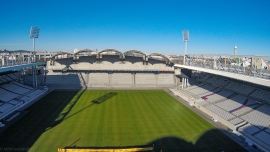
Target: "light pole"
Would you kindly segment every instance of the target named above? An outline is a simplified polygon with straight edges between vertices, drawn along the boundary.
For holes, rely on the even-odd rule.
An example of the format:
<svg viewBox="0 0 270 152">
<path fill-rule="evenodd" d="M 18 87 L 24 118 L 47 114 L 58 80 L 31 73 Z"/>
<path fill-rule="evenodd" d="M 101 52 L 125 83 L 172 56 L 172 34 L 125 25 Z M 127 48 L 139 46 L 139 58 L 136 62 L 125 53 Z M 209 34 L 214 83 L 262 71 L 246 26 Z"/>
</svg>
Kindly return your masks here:
<svg viewBox="0 0 270 152">
<path fill-rule="evenodd" d="M 185 49 L 183 61 L 183 65 L 185 65 L 185 58 L 187 50 L 187 43 L 189 40 L 189 31 L 187 30 L 183 30 L 182 32 L 183 40 L 185 43 Z"/>
<path fill-rule="evenodd" d="M 39 29 L 40 31 L 39 27 L 33 27 L 33 25 L 30 29 L 30 38 L 33 38 L 33 62 L 36 63 L 36 59 L 35 44 L 35 38 L 38 38 L 39 34 Z M 36 70 L 36 66 L 35 64 L 32 68 L 32 72 L 33 76 L 32 74 L 33 80 L 33 87 L 36 88 L 37 86 L 37 75 Z"/>
</svg>

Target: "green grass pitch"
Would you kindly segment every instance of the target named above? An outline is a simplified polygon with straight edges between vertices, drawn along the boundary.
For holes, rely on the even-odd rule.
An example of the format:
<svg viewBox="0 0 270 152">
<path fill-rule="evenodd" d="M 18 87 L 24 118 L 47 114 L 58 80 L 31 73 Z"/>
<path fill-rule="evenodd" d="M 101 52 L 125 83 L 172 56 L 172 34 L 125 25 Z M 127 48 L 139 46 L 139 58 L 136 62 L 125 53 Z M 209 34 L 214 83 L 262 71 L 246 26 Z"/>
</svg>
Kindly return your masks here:
<svg viewBox="0 0 270 152">
<path fill-rule="evenodd" d="M 162 90 L 98 90 L 83 90 L 77 91 L 59 90 L 52 92 L 27 109 L 28 113 L 5 131 L 1 134 L 0 143 L 0 147 L 25 148 L 30 148 L 29 151 L 37 152 L 52 152 L 57 151 L 58 146 L 62 147 L 69 146 L 77 147 L 98 146 L 113 146 L 154 145 L 155 151 L 191 151 L 245 151 L 244 149 L 212 126 L 212 125 L 168 94 Z"/>
</svg>

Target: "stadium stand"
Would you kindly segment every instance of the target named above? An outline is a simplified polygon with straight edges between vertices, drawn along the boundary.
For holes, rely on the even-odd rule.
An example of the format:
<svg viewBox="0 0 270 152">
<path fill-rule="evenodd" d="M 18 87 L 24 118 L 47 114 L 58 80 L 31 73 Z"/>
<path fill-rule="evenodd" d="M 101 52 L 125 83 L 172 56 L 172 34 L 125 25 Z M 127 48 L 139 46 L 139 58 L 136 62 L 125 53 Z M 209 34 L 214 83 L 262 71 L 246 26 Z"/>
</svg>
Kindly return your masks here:
<svg viewBox="0 0 270 152">
<path fill-rule="evenodd" d="M 207 109 L 216 114 L 222 118 L 226 120 L 230 120 L 234 118 L 235 118 L 235 116 L 220 108 L 214 105 L 210 105 L 206 106 Z"/>
<path fill-rule="evenodd" d="M 27 102 L 25 101 L 29 101 L 35 98 L 45 92 L 43 91 L 45 90 L 36 89 L 38 90 L 35 90 L 32 92 L 20 98 L 19 99 L 19 100 L 23 101 Z"/>
<path fill-rule="evenodd" d="M 240 124 L 244 122 L 245 121 L 241 119 L 236 117 L 236 118 L 233 119 L 229 121 L 231 124 L 235 125 L 235 126 Z"/>
<path fill-rule="evenodd" d="M 260 128 L 269 127 L 270 123 L 270 105 L 266 104 L 262 104 L 264 105 L 259 106 L 257 109 L 250 112 L 240 117 L 241 118 L 254 125 L 258 126 Z"/>
<path fill-rule="evenodd" d="M 7 82 L 13 81 L 11 78 L 6 75 L 2 76 Z"/>
<path fill-rule="evenodd" d="M 270 145 L 270 134 L 266 132 L 263 131 L 259 133 L 254 136 L 256 138 L 262 142 L 268 145 L 269 147 Z"/>
<path fill-rule="evenodd" d="M 114 73 L 112 74 L 111 85 L 114 86 L 129 86 L 133 85 L 133 81 L 132 83 L 133 79 L 134 75 L 133 75 L 130 73 Z"/>
<path fill-rule="evenodd" d="M 84 77 L 84 73 L 80 73 L 81 72 L 77 73 L 64 73 L 62 76 L 62 85 L 73 86 L 83 86 L 85 85 L 84 81 L 85 83 Z"/>
<path fill-rule="evenodd" d="M 109 85 L 109 80 L 108 73 L 90 73 L 89 76 L 89 81 L 88 86 L 98 87 L 102 86 L 104 87 Z"/>
<path fill-rule="evenodd" d="M 12 82 L 10 82 L 20 87 L 25 88 L 29 90 L 33 90 L 33 88 L 26 85 L 21 84 L 21 83 L 14 81 Z"/>
<path fill-rule="evenodd" d="M 255 91 L 251 93 L 251 97 L 261 100 L 268 102 L 269 102 L 270 96 L 270 92 L 268 91 L 263 90 L 259 89 L 256 89 Z"/>
<path fill-rule="evenodd" d="M 201 98 L 208 101 L 208 102 L 212 103 L 226 99 L 231 95 L 234 93 L 232 92 L 227 90 L 223 90 L 219 88 L 216 89 L 212 91 L 214 92 L 211 92 L 211 91 L 200 95 Z"/>
<path fill-rule="evenodd" d="M 13 80 L 17 80 L 19 77 L 16 73 L 12 73 L 7 75 Z"/>
<path fill-rule="evenodd" d="M 25 94 L 25 93 L 30 91 L 30 90 L 25 88 L 12 83 L 8 84 L 4 84 L 0 87 L 8 91 L 21 95 Z"/>
<path fill-rule="evenodd" d="M 198 79 L 196 84 L 182 89 L 178 87 L 173 88 L 169 88 L 175 95 L 180 97 L 187 101 L 196 107 L 200 109 L 221 122 L 230 128 L 241 133 L 245 138 L 249 138 L 253 140 L 258 144 L 257 140 L 263 143 L 258 143 L 265 148 L 265 147 L 269 146 L 270 131 L 270 106 L 269 104 L 270 92 L 262 89 L 258 85 L 257 89 L 255 85 L 250 86 L 246 83 L 234 82 L 233 80 L 208 74 L 203 73 L 193 76 Z"/>
<path fill-rule="evenodd" d="M 264 131 L 267 132 L 270 134 L 270 128 L 268 128 Z"/>
<path fill-rule="evenodd" d="M 15 112 L 19 109 L 23 109 L 24 107 L 30 105 L 33 100 L 48 90 L 33 89 L 35 88 L 33 88 L 23 84 L 16 81 L 11 80 L 18 79 L 19 75 L 15 74 L 11 73 L 13 74 L 8 74 L 3 76 L 2 75 L 3 79 L 9 80 L 0 85 L 0 120 L 10 121 L 14 118 L 20 114 L 17 112 Z M 6 78 L 10 76 L 10 79 Z M 3 128 L 6 125 L 2 125 Z"/>
<path fill-rule="evenodd" d="M 0 106 L 0 112 L 3 113 L 4 113 L 9 110 L 15 107 L 14 106 L 14 105 L 7 103 Z"/>
<path fill-rule="evenodd" d="M 156 76 L 158 76 L 152 73 L 137 73 L 135 76 L 135 84 L 138 86 L 156 86 L 157 84 L 157 80 Z"/>
<path fill-rule="evenodd" d="M 198 95 L 209 92 L 210 91 L 216 89 L 216 87 L 208 84 L 204 84 L 206 85 L 202 85 L 201 87 L 198 87 L 194 89 L 191 89 L 188 91 L 195 95 Z"/>
<path fill-rule="evenodd" d="M 174 79 L 174 75 L 173 74 L 169 74 L 168 72 L 168 74 L 166 73 L 162 74 L 164 73 L 159 73 L 158 76 L 158 85 L 161 86 L 173 86 L 175 84 Z"/>
<path fill-rule="evenodd" d="M 251 125 L 252 124 L 248 124 L 246 125 L 245 125 L 239 128 L 241 132 L 242 131 L 245 132 L 251 135 L 252 135 L 260 130 L 260 129 L 255 126 Z"/>
<path fill-rule="evenodd" d="M 224 101 L 220 102 L 216 104 L 215 105 L 229 112 L 233 109 L 235 109 L 242 106 L 246 102 L 246 98 L 245 97 L 241 95 L 236 95 L 238 96 L 235 96 L 230 99 L 228 99 Z"/>
<path fill-rule="evenodd" d="M 62 84 L 62 73 L 58 72 L 59 73 L 50 72 L 48 74 L 47 72 L 46 81 L 46 85 L 51 86 L 58 86 Z"/>
<path fill-rule="evenodd" d="M 219 86 L 223 87 L 229 83 L 230 82 L 226 79 L 221 78 L 217 77 L 214 76 L 214 77 L 209 78 L 206 82 L 218 85 Z"/>
<path fill-rule="evenodd" d="M 240 84 L 238 83 L 232 82 L 230 83 L 226 86 L 225 87 L 226 89 L 231 90 L 235 92 L 241 93 L 245 95 L 247 95 L 253 91 L 254 89 L 255 88 L 245 85 Z"/>
<path fill-rule="evenodd" d="M 19 96 L 20 95 L 6 90 L 0 87 L 0 95 L 1 93 L 0 100 L 6 102 L 7 102 Z"/>
</svg>

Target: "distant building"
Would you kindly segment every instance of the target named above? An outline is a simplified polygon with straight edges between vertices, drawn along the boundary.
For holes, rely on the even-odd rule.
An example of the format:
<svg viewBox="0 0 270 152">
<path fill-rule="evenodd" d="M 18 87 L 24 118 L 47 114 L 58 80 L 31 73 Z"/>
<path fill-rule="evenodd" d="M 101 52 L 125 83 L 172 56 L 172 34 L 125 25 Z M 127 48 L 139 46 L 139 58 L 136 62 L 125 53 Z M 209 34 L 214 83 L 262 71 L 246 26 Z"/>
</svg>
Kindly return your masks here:
<svg viewBox="0 0 270 152">
<path fill-rule="evenodd" d="M 260 69 L 269 69 L 269 67 L 268 62 L 263 59 L 264 58 L 256 57 L 252 57 L 251 60 L 251 64 L 253 68 Z"/>
</svg>

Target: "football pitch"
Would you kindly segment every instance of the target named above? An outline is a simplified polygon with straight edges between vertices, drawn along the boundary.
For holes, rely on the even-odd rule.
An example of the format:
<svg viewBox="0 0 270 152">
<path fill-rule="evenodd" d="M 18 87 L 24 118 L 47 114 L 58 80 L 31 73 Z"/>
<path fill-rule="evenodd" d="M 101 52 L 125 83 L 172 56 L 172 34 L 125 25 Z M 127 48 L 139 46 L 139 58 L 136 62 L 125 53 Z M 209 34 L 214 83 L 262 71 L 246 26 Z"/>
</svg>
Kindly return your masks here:
<svg viewBox="0 0 270 152">
<path fill-rule="evenodd" d="M 17 148 L 26 149 L 33 152 L 56 152 L 58 147 L 115 147 L 143 145 L 154 145 L 154 151 L 191 151 L 245 151 L 242 147 L 230 139 L 205 120 L 175 99 L 163 90 L 66 90 L 55 90 L 48 94 L 26 110 L 28 113 L 16 122 L 1 134 L 0 143 L 0 147 L 9 148 Z"/>
</svg>

